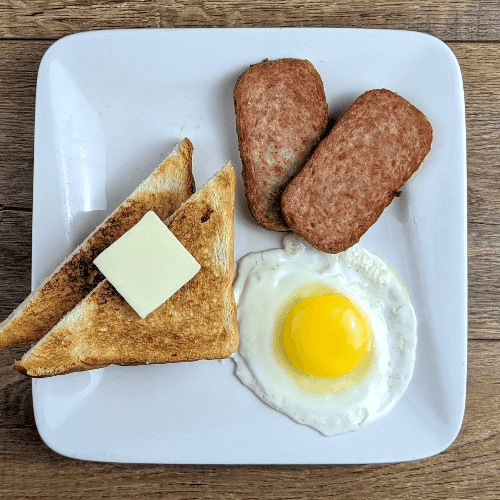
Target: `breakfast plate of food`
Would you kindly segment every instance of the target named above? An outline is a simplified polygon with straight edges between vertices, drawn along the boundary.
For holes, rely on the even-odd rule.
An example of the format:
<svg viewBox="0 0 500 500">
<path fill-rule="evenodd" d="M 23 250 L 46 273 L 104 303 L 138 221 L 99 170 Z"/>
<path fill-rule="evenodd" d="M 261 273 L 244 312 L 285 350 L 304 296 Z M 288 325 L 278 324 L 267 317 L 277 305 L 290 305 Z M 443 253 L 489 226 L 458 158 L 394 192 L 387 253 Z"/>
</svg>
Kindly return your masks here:
<svg viewBox="0 0 500 500">
<path fill-rule="evenodd" d="M 395 462 L 426 458 L 447 449 L 460 431 L 465 405 L 467 345 L 466 160 L 464 99 L 460 68 L 449 47 L 435 38 L 421 33 L 381 30 L 289 28 L 256 29 L 121 30 L 83 33 L 61 39 L 48 50 L 40 64 L 36 102 L 32 293 L 0 326 L 0 347 L 24 343 L 27 352 L 13 367 L 33 380 L 34 417 L 42 439 L 56 452 L 75 458 L 102 461 L 157 463 L 311 463 L 326 464 Z"/>
</svg>

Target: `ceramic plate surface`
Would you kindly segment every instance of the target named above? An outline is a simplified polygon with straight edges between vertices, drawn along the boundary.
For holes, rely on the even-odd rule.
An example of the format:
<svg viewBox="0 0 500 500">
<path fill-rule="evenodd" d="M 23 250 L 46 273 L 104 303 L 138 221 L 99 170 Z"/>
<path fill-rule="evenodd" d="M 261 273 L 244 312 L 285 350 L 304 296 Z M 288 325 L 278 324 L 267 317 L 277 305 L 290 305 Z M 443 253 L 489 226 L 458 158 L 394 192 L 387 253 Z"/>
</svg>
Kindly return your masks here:
<svg viewBox="0 0 500 500">
<path fill-rule="evenodd" d="M 77 458 L 104 461 L 176 463 L 369 463 L 403 461 L 427 457 L 445 450 L 457 436 L 462 422 L 465 402 L 467 329 L 466 179 L 464 94 L 460 70 L 453 53 L 438 39 L 422 34 L 398 30 L 293 29 L 214 29 L 106 31 L 85 33 L 62 38 L 47 51 L 39 69 L 36 108 L 32 283 L 35 288 L 78 243 L 118 205 L 185 135 L 195 144 L 194 174 L 198 188 L 230 159 L 238 172 L 235 224 L 235 259 L 252 252 L 281 246 L 282 235 L 260 228 L 248 213 L 241 179 L 232 92 L 236 79 L 249 65 L 267 58 L 293 57 L 310 59 L 322 76 L 331 115 L 338 118 L 364 90 L 385 87 L 401 94 L 425 113 L 434 127 L 433 149 L 421 167 L 361 242 L 395 268 L 409 288 L 417 315 L 419 336 L 415 371 L 410 387 L 390 415 L 358 432 L 327 438 L 266 406 L 234 377 L 232 360 L 172 364 L 159 366 L 113 367 L 32 381 L 36 422 L 43 440 L 58 453 Z"/>
</svg>

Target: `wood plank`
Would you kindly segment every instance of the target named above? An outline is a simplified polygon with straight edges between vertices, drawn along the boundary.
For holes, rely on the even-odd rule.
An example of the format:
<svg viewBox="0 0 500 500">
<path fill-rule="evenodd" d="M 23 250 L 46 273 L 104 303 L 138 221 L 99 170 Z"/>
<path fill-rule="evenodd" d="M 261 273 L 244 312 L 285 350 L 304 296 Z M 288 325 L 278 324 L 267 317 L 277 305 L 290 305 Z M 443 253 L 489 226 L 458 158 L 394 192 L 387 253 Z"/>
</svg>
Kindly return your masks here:
<svg viewBox="0 0 500 500">
<path fill-rule="evenodd" d="M 466 104 L 468 163 L 468 221 L 475 223 L 500 224 L 500 196 L 497 167 L 500 161 L 500 44 L 484 44 L 450 43 L 449 45 L 456 55 L 462 69 Z"/>
<path fill-rule="evenodd" d="M 28 212 L 11 210 L 0 210 L 0 322 L 4 319 L 30 293 L 31 269 L 31 228 L 32 214 Z"/>
<path fill-rule="evenodd" d="M 32 198 L 35 101 L 37 70 L 43 54 L 52 42 L 24 43 L 0 42 L 0 99 L 0 207 L 12 207 L 31 208 Z"/>
<path fill-rule="evenodd" d="M 482 339 L 500 339 L 500 226 L 496 224 L 476 223 L 468 223 L 468 236 L 469 240 L 468 251 L 469 267 L 468 271 L 469 285 L 469 338 Z"/>
<path fill-rule="evenodd" d="M 20 349 L 0 351 L 0 471 L 4 475 L 0 491 L 17 491 L 20 495 L 53 497 L 65 492 L 67 496 L 85 493 L 94 497 L 102 495 L 145 496 L 169 492 L 172 498 L 323 498 L 327 497 L 384 499 L 401 498 L 498 499 L 498 483 L 495 479 L 500 459 L 500 422 L 497 417 L 500 411 L 500 370 L 500 342 L 472 341 L 469 350 L 469 373 L 467 405 L 464 424 L 458 438 L 446 452 L 425 460 L 391 465 L 342 466 L 254 466 L 248 467 L 132 465 L 106 464 L 74 461 L 60 456 L 51 451 L 40 441 L 32 417 L 30 382 L 9 367 L 12 358 L 21 354 Z"/>
<path fill-rule="evenodd" d="M 498 64 L 500 60 L 500 44 L 485 44 L 449 43 L 458 58 L 463 74 L 466 104 L 468 156 L 468 246 L 469 270 L 469 338 L 500 338 L 500 183 L 498 179 L 498 166 L 500 162 L 500 68 Z"/>
<path fill-rule="evenodd" d="M 467 0 L 449 0 L 445 2 L 435 2 L 431 0 L 408 1 L 384 0 L 376 2 L 369 0 L 340 0 L 332 3 L 322 0 L 293 0 L 286 2 L 271 2 L 259 0 L 253 2 L 206 0 L 163 2 L 159 0 L 144 1 L 140 0 L 108 2 L 104 0 L 13 0 L 0 3 L 0 38 L 46 38 L 55 39 L 69 34 L 88 30 L 130 27 L 155 28 L 162 27 L 226 27 L 293 26 L 383 28 L 423 31 L 445 40 L 478 41 L 500 41 L 500 25 L 497 20 L 500 9 L 500 0 L 485 0 L 478 2 Z"/>
</svg>

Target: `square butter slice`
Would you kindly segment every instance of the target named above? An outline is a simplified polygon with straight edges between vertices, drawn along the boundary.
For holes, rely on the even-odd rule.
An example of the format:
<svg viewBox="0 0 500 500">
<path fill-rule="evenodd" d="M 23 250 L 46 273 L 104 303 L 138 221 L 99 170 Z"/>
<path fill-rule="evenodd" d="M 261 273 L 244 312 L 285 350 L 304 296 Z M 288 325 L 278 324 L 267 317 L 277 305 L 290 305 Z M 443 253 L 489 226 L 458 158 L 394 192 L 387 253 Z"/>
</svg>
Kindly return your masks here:
<svg viewBox="0 0 500 500">
<path fill-rule="evenodd" d="M 160 306 L 185 284 L 197 274 L 201 267 L 195 259 L 184 247 L 155 213 L 149 210 L 138 223 L 105 250 L 94 260 L 95 264 L 109 281 L 136 312 L 143 318 Z"/>
</svg>

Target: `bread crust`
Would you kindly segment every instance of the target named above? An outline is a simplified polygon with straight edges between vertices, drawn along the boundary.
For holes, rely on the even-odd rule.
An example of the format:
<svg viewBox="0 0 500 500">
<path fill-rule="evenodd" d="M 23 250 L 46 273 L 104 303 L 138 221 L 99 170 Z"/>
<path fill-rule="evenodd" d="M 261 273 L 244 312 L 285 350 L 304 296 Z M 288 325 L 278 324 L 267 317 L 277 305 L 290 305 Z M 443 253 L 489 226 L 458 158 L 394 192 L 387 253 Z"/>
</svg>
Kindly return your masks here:
<svg viewBox="0 0 500 500">
<path fill-rule="evenodd" d="M 322 79 L 310 61 L 290 58 L 273 61 L 267 60 L 252 66 L 238 78 L 234 91 L 234 101 L 239 149 L 243 167 L 242 174 L 246 190 L 246 197 L 250 211 L 257 221 L 269 230 L 284 231 L 289 229 L 282 216 L 280 200 L 284 187 L 298 172 L 323 133 L 328 121 L 328 111 Z"/>
<path fill-rule="evenodd" d="M 193 144 L 186 137 L 171 153 L 102 224 L 97 227 L 40 286 L 25 299 L 0 325 L 0 348 L 14 345 L 32 343 L 41 339 L 68 312 L 105 278 L 93 263 L 95 257 L 139 221 L 147 211 L 152 210 L 163 219 L 172 214 L 194 191 L 194 179 L 192 173 L 192 164 Z"/>
<path fill-rule="evenodd" d="M 20 372 L 35 377 L 42 377 L 97 368 L 111 364 L 129 365 L 186 361 L 202 359 L 226 358 L 236 350 L 239 342 L 236 307 L 232 285 L 234 276 L 234 211 L 235 177 L 233 167 L 229 164 L 174 213 L 166 222 L 172 232 L 201 265 L 200 271 L 168 300 L 143 320 L 138 315 L 106 279 L 102 282 L 19 361 L 13 365 Z"/>
<path fill-rule="evenodd" d="M 402 186 L 418 168 L 431 149 L 433 132 L 431 125 L 423 113 L 399 95 L 386 89 L 375 89 L 367 92 L 360 96 L 317 147 L 300 173 L 288 184 L 282 196 L 281 203 L 285 220 L 292 230 L 321 251 L 331 253 L 341 252 L 358 242 L 362 235 L 372 226 L 397 194 Z"/>
</svg>

